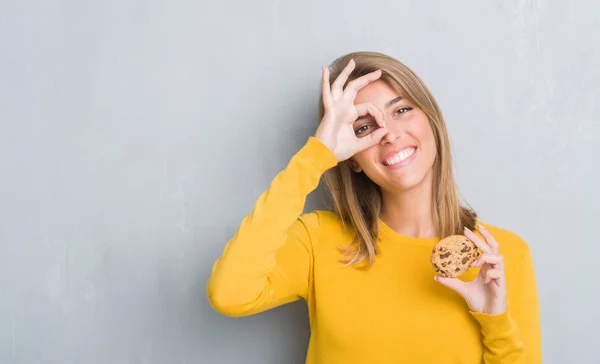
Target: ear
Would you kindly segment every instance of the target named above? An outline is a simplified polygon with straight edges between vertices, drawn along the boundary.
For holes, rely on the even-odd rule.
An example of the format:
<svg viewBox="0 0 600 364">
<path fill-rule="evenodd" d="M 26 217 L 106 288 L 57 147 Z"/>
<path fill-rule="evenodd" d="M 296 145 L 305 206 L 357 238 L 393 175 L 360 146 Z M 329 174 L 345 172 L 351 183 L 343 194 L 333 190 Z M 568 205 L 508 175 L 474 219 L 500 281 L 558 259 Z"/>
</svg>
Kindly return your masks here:
<svg viewBox="0 0 600 364">
<path fill-rule="evenodd" d="M 352 170 L 357 173 L 358 173 L 362 172 L 362 168 L 359 166 L 357 162 L 356 162 L 352 159 L 349 160 L 349 165 Z"/>
</svg>

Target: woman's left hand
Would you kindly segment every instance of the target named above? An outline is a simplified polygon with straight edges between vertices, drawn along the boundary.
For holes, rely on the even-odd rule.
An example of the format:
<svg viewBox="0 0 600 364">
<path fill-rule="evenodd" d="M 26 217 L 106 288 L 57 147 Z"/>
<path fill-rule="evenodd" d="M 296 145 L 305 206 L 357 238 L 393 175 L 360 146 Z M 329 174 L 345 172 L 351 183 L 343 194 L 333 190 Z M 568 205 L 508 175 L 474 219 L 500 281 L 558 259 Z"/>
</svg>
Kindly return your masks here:
<svg viewBox="0 0 600 364">
<path fill-rule="evenodd" d="M 503 256 L 499 252 L 499 245 L 491 233 L 479 224 L 479 231 L 485 240 L 465 227 L 465 236 L 475 244 L 483 252 L 471 265 L 475 267 L 481 266 L 480 271 L 476 278 L 469 282 L 465 282 L 457 278 L 449 278 L 436 276 L 435 280 L 454 290 L 464 298 L 470 310 L 476 312 L 497 315 L 505 312 L 507 308 L 507 295 Z"/>
</svg>

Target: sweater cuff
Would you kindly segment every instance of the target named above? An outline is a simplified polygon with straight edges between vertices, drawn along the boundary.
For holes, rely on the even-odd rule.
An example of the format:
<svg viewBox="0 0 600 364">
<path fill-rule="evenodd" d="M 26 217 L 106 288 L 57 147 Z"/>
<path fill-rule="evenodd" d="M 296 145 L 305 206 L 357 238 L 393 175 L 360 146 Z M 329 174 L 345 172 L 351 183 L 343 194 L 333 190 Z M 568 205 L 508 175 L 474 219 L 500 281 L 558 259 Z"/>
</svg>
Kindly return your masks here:
<svg viewBox="0 0 600 364">
<path fill-rule="evenodd" d="M 338 164 L 337 159 L 331 150 L 320 141 L 311 135 L 306 143 L 296 154 L 296 158 L 315 169 L 318 174 L 322 173 Z"/>
<path fill-rule="evenodd" d="M 511 332 L 515 329 L 515 324 L 507 309 L 505 312 L 497 315 L 476 312 L 470 311 L 471 315 L 478 321 L 481 326 L 483 336 L 493 336 L 500 335 Z"/>
</svg>

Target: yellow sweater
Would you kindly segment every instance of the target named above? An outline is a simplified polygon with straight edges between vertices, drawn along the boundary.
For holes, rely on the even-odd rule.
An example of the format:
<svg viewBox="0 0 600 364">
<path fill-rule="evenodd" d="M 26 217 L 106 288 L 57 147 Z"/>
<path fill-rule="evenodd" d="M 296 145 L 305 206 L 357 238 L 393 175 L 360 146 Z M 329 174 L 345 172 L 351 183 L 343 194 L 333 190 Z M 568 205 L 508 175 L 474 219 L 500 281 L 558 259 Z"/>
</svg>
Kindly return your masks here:
<svg viewBox="0 0 600 364">
<path fill-rule="evenodd" d="M 354 235 L 342 226 L 335 214 L 321 209 L 303 214 L 306 196 L 317 187 L 322 174 L 337 163 L 333 153 L 316 138 L 310 137 L 307 142 L 292 158 L 286 168 L 275 177 L 270 186 L 259 198 L 252 213 L 245 217 L 235 235 L 228 243 L 222 255 L 215 263 L 207 288 L 208 299 L 214 309 L 228 316 L 242 316 L 254 314 L 302 298 L 308 303 L 311 333 L 306 362 L 334 364 L 419 363 L 541 363 L 541 338 L 537 292 L 532 260 L 527 244 L 517 234 L 485 224 L 501 245 L 500 252 L 504 255 L 508 290 L 508 311 L 498 316 L 471 312 L 459 295 L 434 280 L 435 273 L 429 260 L 432 247 L 440 238 L 416 238 L 399 235 L 379 219 L 381 230 L 380 252 L 370 270 L 360 270 L 342 265 L 337 247 L 349 245 Z M 471 268 L 461 279 L 472 280 L 479 268 Z"/>
</svg>

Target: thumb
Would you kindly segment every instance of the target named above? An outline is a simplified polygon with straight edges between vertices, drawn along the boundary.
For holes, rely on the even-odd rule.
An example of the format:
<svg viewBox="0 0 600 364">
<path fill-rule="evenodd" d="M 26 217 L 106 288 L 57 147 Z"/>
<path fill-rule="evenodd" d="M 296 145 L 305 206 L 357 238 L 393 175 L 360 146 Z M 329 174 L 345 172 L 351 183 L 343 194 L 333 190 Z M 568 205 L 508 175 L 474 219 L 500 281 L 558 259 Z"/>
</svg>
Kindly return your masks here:
<svg viewBox="0 0 600 364">
<path fill-rule="evenodd" d="M 439 276 L 435 276 L 434 279 L 438 282 L 455 291 L 462 296 L 465 297 L 467 292 L 467 283 L 457 278 L 450 278 Z"/>
<path fill-rule="evenodd" d="M 371 133 L 367 136 L 359 139 L 358 144 L 358 146 L 361 151 L 370 147 L 380 142 L 382 138 L 386 135 L 388 131 L 386 127 L 381 127 Z"/>
</svg>

